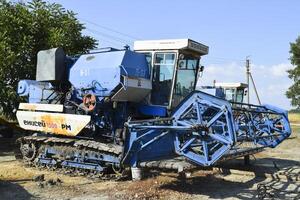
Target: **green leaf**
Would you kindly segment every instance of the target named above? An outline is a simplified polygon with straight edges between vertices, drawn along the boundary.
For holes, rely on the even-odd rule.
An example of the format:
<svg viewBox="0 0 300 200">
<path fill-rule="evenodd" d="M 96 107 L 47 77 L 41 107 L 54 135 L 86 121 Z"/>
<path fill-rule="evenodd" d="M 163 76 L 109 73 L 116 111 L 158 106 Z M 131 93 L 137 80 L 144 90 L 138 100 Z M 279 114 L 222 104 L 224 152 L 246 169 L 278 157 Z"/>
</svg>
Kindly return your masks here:
<svg viewBox="0 0 300 200">
<path fill-rule="evenodd" d="M 85 53 L 95 48 L 97 44 L 95 39 L 91 37 L 82 35 L 82 31 L 85 27 L 75 18 L 76 14 L 63 8 L 60 4 L 54 3 L 50 3 L 40 0 L 33 0 L 25 4 L 15 3 L 4 0 L 0 0 L 0 88 L 0 110 L 6 116 L 10 118 L 14 117 L 13 111 L 19 103 L 20 99 L 16 93 L 17 85 L 20 79 L 35 79 L 35 75 L 37 55 L 38 51 L 55 47 L 62 47 L 68 55 Z"/>
</svg>

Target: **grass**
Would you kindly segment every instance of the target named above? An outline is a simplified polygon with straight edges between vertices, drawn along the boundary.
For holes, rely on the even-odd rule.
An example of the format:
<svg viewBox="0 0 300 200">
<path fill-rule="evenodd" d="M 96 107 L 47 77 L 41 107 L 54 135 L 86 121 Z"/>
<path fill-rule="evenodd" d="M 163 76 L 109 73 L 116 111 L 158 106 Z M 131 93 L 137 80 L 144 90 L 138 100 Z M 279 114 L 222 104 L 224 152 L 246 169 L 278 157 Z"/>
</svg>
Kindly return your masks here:
<svg viewBox="0 0 300 200">
<path fill-rule="evenodd" d="M 289 120 L 291 124 L 300 124 L 300 112 L 289 112 L 288 116 L 289 118 Z M 300 130 L 300 126 L 296 125 L 298 126 L 295 125 L 291 125 L 292 131 L 292 137 L 294 137 L 298 140 L 300 141 L 300 134 L 299 136 Z"/>
<path fill-rule="evenodd" d="M 298 112 L 291 112 L 287 115 L 289 115 L 289 119 L 290 123 L 299 124 L 300 124 L 300 113 Z"/>
</svg>

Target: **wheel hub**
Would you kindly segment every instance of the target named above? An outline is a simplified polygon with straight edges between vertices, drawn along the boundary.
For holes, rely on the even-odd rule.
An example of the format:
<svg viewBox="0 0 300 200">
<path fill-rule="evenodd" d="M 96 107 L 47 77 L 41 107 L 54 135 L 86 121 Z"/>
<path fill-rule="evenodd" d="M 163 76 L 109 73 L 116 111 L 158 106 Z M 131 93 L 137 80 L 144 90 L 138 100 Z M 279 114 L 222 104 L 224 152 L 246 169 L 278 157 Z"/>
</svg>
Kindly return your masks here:
<svg viewBox="0 0 300 200">
<path fill-rule="evenodd" d="M 27 144 L 21 144 L 20 150 L 22 154 L 24 159 L 28 161 L 33 161 L 35 158 L 37 154 L 37 148 L 35 144 L 34 143 L 31 143 Z"/>
</svg>

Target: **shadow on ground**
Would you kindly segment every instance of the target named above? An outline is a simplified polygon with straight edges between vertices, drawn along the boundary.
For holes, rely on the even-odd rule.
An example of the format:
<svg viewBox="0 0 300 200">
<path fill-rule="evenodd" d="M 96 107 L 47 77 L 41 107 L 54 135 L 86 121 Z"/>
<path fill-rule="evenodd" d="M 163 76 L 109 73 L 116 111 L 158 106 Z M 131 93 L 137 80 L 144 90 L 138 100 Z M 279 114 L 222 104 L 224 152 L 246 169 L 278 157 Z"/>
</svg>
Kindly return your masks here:
<svg viewBox="0 0 300 200">
<path fill-rule="evenodd" d="M 34 197 L 29 193 L 21 186 L 17 183 L 8 181 L 1 181 L 0 179 L 0 199 L 13 200 L 25 200 L 34 199 Z"/>
<path fill-rule="evenodd" d="M 296 166 L 300 166 L 300 162 L 298 161 L 286 159 L 278 158 L 273 158 L 268 157 L 264 158 L 260 158 L 253 160 L 252 160 L 250 165 L 246 165 L 244 164 L 243 159 L 238 159 L 232 160 L 222 163 L 223 164 L 216 166 L 225 171 L 227 169 L 232 169 L 246 171 L 256 173 L 257 176 L 263 176 L 263 174 L 272 174 L 284 168 Z"/>
<path fill-rule="evenodd" d="M 274 199 L 300 199 L 300 163 L 292 160 L 272 158 L 263 158 L 258 160 L 253 164 L 248 166 L 244 165 L 242 160 L 234 160 L 230 162 L 227 162 L 219 166 L 219 174 L 215 175 L 197 176 L 189 178 L 185 180 L 176 180 L 172 182 L 161 185 L 160 189 L 172 190 L 192 195 L 205 195 L 211 198 L 221 199 L 224 198 L 253 199 L 253 198 L 264 199 L 269 198 Z M 245 173 L 245 180 L 226 179 L 226 176 L 232 175 L 232 169 L 237 170 L 242 173 L 252 172 L 253 176 L 247 175 Z"/>
<path fill-rule="evenodd" d="M 6 138 L 0 137 L 0 156 L 5 156 L 12 155 L 14 154 L 14 150 L 15 150 L 17 146 L 16 143 L 16 139 L 18 139 L 14 137 L 12 138 Z"/>
<path fill-rule="evenodd" d="M 185 193 L 192 195 L 205 195 L 211 198 L 220 199 L 231 197 L 235 197 L 241 199 L 253 199 L 256 195 L 256 191 L 250 190 L 250 189 L 256 182 L 260 182 L 264 180 L 263 178 L 255 178 L 249 181 L 243 183 L 225 180 L 224 178 L 217 177 L 213 175 L 208 175 L 204 177 L 196 177 L 190 178 L 185 181 L 179 180 L 163 185 L 159 188 Z"/>
</svg>

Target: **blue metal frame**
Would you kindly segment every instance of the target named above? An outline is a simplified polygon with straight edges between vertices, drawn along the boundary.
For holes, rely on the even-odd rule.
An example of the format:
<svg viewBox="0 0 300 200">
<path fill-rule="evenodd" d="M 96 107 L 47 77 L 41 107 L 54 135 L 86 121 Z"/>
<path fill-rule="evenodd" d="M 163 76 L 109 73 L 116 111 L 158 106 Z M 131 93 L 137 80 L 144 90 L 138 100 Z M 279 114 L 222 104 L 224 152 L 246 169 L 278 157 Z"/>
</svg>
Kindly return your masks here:
<svg viewBox="0 0 300 200">
<path fill-rule="evenodd" d="M 229 153 L 233 149 L 237 149 L 236 142 L 251 141 L 254 146 L 252 150 L 265 147 L 275 147 L 292 133 L 291 131 L 286 112 L 275 107 L 267 105 L 263 106 L 257 106 L 246 104 L 247 109 L 240 107 L 240 111 L 234 107 L 232 110 L 232 105 L 227 101 L 202 92 L 194 92 L 185 99 L 174 111 L 170 119 L 161 119 L 161 121 L 142 121 L 128 122 L 127 125 L 129 132 L 129 140 L 125 143 L 129 143 L 125 149 L 126 154 L 122 162 L 128 165 L 137 166 L 137 163 L 149 160 L 158 160 L 178 156 L 183 156 L 196 164 L 203 166 L 211 166 Z M 245 115 L 249 117 L 245 120 L 238 120 Z M 164 149 L 167 151 L 161 151 L 161 148 L 166 146 L 170 147 Z M 280 129 L 274 127 L 279 122 Z M 174 144 L 169 144 L 171 140 Z M 157 143 L 161 141 L 162 145 Z M 145 151 L 146 147 L 150 147 Z"/>
</svg>

